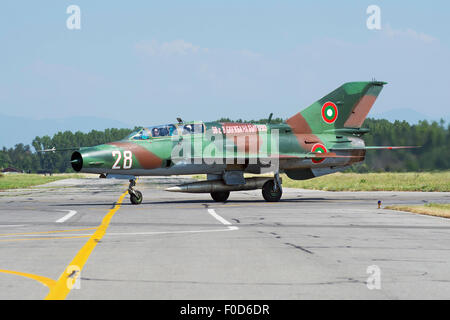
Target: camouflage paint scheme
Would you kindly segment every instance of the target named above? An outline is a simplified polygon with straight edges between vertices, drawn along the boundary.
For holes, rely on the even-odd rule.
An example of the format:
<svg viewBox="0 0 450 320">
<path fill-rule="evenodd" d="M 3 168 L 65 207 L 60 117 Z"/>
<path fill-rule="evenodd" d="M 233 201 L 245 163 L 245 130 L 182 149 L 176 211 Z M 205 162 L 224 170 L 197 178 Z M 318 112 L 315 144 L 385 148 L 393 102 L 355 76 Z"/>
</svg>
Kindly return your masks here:
<svg viewBox="0 0 450 320">
<path fill-rule="evenodd" d="M 284 172 L 293 179 L 307 179 L 341 170 L 350 165 L 364 160 L 366 148 L 361 136 L 368 131 L 360 127 L 386 82 L 371 81 L 346 83 L 287 120 L 285 124 L 275 124 L 199 122 L 173 124 L 159 127 L 159 129 L 172 131 L 172 135 L 152 137 L 150 129 L 142 129 L 141 136 L 137 137 L 138 132 L 124 140 L 87 148 L 81 148 L 72 154 L 72 166 L 77 171 L 102 174 L 118 174 L 139 176 L 185 174 L 219 174 L 232 170 L 260 174 L 264 166 L 257 163 L 251 164 L 249 160 L 255 158 L 264 146 L 269 145 L 269 157 L 275 157 L 279 162 L 279 172 Z M 211 147 L 212 139 L 223 140 L 226 148 L 232 148 L 233 152 L 224 155 L 219 152 L 212 153 L 213 163 L 190 156 L 189 152 L 180 154 L 180 158 L 173 159 L 173 150 L 190 139 L 203 151 Z M 277 131 L 279 152 L 270 154 L 272 144 L 266 144 Z M 192 125 L 196 125 L 194 133 L 183 132 Z"/>
</svg>

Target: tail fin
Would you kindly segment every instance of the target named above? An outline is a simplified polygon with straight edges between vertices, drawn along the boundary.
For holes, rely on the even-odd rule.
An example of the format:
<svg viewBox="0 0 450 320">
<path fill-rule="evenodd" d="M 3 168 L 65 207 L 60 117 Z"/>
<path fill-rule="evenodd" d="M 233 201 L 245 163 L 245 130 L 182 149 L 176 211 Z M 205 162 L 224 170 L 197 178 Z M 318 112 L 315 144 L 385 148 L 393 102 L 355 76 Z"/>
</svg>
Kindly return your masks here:
<svg viewBox="0 0 450 320">
<path fill-rule="evenodd" d="M 386 83 L 384 82 L 373 81 L 371 82 L 352 82 L 346 83 L 324 97 L 314 103 L 310 106 L 287 120 L 287 122 L 293 129 L 294 133 L 319 133 L 327 130 L 341 128 L 360 128 L 380 92 Z"/>
</svg>

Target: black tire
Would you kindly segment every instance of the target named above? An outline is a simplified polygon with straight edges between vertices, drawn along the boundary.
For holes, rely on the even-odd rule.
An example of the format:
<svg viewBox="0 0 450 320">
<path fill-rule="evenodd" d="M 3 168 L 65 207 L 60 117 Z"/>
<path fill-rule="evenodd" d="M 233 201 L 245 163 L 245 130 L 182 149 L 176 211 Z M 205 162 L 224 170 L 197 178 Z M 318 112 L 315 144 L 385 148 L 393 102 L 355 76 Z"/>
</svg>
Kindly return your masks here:
<svg viewBox="0 0 450 320">
<path fill-rule="evenodd" d="M 214 192 L 210 193 L 211 196 L 214 201 L 219 202 L 225 202 L 228 198 L 230 194 L 230 192 L 229 191 L 225 191 L 223 192 Z"/>
<path fill-rule="evenodd" d="M 141 204 L 143 199 L 142 193 L 140 191 L 134 190 L 135 194 L 130 194 L 130 200 L 132 204 L 137 205 Z"/>
<path fill-rule="evenodd" d="M 266 202 L 278 202 L 280 199 L 282 195 L 282 190 L 281 186 L 276 190 L 274 191 L 274 180 L 270 180 L 266 182 L 265 183 L 262 188 L 262 194 Z"/>
</svg>

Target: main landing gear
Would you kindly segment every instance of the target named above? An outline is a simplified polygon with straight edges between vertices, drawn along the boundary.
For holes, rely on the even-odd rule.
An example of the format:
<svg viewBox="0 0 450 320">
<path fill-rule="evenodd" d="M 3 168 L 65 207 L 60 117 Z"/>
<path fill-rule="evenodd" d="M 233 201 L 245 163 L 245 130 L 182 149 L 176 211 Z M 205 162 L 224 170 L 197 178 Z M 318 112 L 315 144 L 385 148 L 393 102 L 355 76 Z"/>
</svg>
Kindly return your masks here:
<svg viewBox="0 0 450 320">
<path fill-rule="evenodd" d="M 220 192 L 214 192 L 210 193 L 211 196 L 214 201 L 219 202 L 225 202 L 228 198 L 230 194 L 230 191 L 224 191 Z"/>
<path fill-rule="evenodd" d="M 280 199 L 282 195 L 281 178 L 280 180 L 279 173 L 275 173 L 275 176 L 273 180 L 269 180 L 265 182 L 262 188 L 262 194 L 264 198 L 267 202 L 278 202 Z"/>
<path fill-rule="evenodd" d="M 129 180 L 130 184 L 129 185 L 128 192 L 130 196 L 130 200 L 132 204 L 137 205 L 142 203 L 143 197 L 141 192 L 137 190 L 134 189 L 134 188 L 136 184 L 136 180 L 134 179 Z"/>
<path fill-rule="evenodd" d="M 262 189 L 262 194 L 265 201 L 270 202 L 278 202 L 282 195 L 282 191 L 281 180 L 278 171 L 275 175 L 273 181 L 272 179 L 268 180 L 263 184 Z M 230 191 L 219 191 L 210 193 L 213 200 L 217 202 L 226 202 L 230 194 Z M 240 189 L 243 190 L 254 190 L 251 187 L 247 189 Z M 238 191 L 239 189 L 234 190 Z M 258 187 L 253 188 L 256 189 Z"/>
</svg>

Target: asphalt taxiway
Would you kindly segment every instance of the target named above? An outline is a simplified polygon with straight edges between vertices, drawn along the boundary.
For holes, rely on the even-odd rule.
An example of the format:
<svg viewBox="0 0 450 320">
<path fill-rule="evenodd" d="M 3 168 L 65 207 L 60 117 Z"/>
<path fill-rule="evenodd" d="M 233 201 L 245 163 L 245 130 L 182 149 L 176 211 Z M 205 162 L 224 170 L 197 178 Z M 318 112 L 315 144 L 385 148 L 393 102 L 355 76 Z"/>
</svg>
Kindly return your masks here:
<svg viewBox="0 0 450 320">
<path fill-rule="evenodd" d="M 425 202 L 450 202 L 450 193 L 390 192 L 324 192 L 285 188 L 282 200 L 277 203 L 264 203 L 260 190 L 232 192 L 227 203 L 214 203 L 208 194 L 165 193 L 164 188 L 190 179 L 176 178 L 140 178 L 137 187 L 145 196 L 142 205 L 131 205 L 126 192 L 128 181 L 90 178 L 64 180 L 33 188 L 0 192 L 0 299 L 308 299 L 450 299 L 450 220 L 377 208 L 377 201 L 381 200 L 383 206 L 391 204 L 419 204 Z"/>
</svg>

